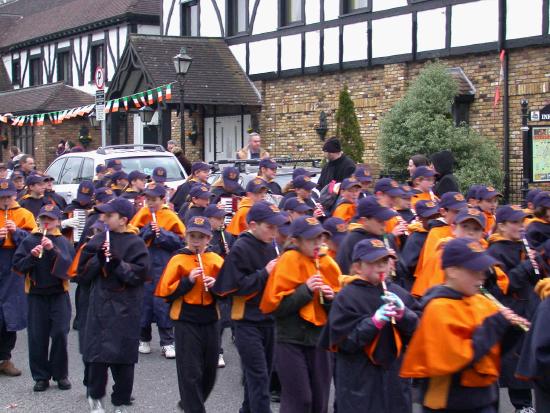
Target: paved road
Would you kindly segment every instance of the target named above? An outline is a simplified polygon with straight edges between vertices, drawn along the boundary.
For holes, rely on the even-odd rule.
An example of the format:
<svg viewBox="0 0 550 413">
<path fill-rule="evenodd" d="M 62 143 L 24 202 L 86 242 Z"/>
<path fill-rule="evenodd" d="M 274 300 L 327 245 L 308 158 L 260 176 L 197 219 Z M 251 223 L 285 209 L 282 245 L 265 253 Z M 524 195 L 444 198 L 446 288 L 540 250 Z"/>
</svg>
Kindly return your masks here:
<svg viewBox="0 0 550 413">
<path fill-rule="evenodd" d="M 60 391 L 54 386 L 44 393 L 36 393 L 32 391 L 33 381 L 28 368 L 27 339 L 25 331 L 19 333 L 13 360 L 17 367 L 23 370 L 23 375 L 14 379 L 0 376 L 0 412 L 65 413 L 80 413 L 88 411 L 84 388 L 81 384 L 83 369 L 78 351 L 77 331 L 72 330 L 69 337 L 70 378 L 73 384 L 72 391 Z M 175 364 L 174 360 L 166 360 L 161 356 L 157 337 L 153 337 L 153 352 L 148 355 L 140 355 L 140 360 L 136 367 L 134 390 L 135 401 L 134 406 L 128 408 L 128 412 L 177 412 L 176 404 L 179 399 Z M 207 403 L 207 411 L 219 413 L 237 413 L 242 399 L 241 375 L 239 364 L 239 358 L 234 346 L 230 341 L 228 330 L 224 337 L 225 356 L 227 367 L 218 371 L 217 383 Z M 500 413 L 514 413 L 509 404 L 507 395 L 503 391 L 502 395 L 506 405 L 502 407 Z M 273 404 L 273 412 L 278 413 L 278 404 Z M 110 409 L 109 397 L 105 397 L 107 404 Z M 107 386 L 109 395 L 112 382 Z M 420 411 L 416 405 L 415 412 Z"/>
</svg>

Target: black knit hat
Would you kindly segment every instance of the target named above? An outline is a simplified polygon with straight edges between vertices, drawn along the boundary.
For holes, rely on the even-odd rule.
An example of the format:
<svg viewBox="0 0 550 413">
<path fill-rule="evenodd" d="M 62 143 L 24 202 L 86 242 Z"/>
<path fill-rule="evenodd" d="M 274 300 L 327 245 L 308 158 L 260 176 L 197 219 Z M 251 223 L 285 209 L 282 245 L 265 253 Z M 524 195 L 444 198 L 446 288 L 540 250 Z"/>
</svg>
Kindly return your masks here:
<svg viewBox="0 0 550 413">
<path fill-rule="evenodd" d="M 332 138 L 325 142 L 325 143 L 322 148 L 323 152 L 334 153 L 342 152 L 340 140 L 336 138 Z"/>
</svg>

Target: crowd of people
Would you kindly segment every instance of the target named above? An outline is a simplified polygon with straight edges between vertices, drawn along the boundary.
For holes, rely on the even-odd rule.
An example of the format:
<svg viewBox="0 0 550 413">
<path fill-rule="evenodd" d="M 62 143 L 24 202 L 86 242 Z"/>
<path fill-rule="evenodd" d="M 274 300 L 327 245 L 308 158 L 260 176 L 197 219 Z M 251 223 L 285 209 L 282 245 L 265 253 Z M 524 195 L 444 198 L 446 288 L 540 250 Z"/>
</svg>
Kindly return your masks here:
<svg viewBox="0 0 550 413">
<path fill-rule="evenodd" d="M 28 159 L 19 160 L 25 166 L 0 182 L 0 373 L 12 377 L 22 373 L 10 360 L 19 330 L 27 328 L 30 371 L 36 392 L 47 391 L 52 379 L 60 390 L 69 390 L 67 341 L 73 308 L 90 412 L 103 413 L 109 369 L 114 381 L 111 400 L 118 413 L 133 402 L 134 367 L 141 355 L 151 353 L 153 323 L 158 330 L 162 354 L 176 363 L 180 399 L 173 402 L 186 412 L 205 412 L 205 402 L 215 387 L 217 369 L 224 366 L 221 335 L 228 327 L 241 360 L 243 390 L 241 413 L 269 413 L 273 397 L 279 400 L 281 413 L 328 413 L 331 384 L 335 387 L 334 412 L 412 412 L 413 400 L 422 405 L 424 412 L 497 413 L 500 387 L 505 387 L 517 412 L 550 412 L 550 336 L 545 326 L 550 318 L 550 192 L 531 188 L 523 206 L 501 204 L 501 194 L 491 186 L 475 185 L 463 196 L 452 173 L 453 155 L 446 150 L 430 157 L 415 154 L 408 163 L 409 181 L 401 184 L 390 178 L 374 179 L 367 165 L 355 165 L 342 151 L 339 140 L 330 138 L 323 147 L 327 162 L 316 184 L 312 171 L 296 167 L 291 182 L 283 188 L 276 182 L 278 164 L 254 142 L 255 135 L 241 157 L 259 159 L 258 176 L 241 186 L 239 168 L 226 166 L 216 181 L 209 184 L 211 165 L 199 161 L 190 165 L 188 180 L 173 191 L 166 184 L 166 170 L 157 166 L 150 177 L 139 171 L 124 171 L 118 159 L 97 167 L 94 180 L 80 183 L 75 199 L 68 205 L 53 189 L 53 179 L 27 165 Z M 73 306 L 68 292 L 71 281 L 77 284 Z"/>
</svg>

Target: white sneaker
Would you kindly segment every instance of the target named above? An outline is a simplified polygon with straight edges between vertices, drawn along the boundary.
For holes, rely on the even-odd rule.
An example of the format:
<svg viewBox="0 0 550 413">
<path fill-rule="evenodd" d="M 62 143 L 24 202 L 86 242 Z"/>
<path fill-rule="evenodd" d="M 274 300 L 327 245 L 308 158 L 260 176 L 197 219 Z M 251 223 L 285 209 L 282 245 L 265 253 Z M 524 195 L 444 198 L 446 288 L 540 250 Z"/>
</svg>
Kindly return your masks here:
<svg viewBox="0 0 550 413">
<path fill-rule="evenodd" d="M 88 401 L 90 408 L 91 413 L 105 413 L 104 407 L 101 399 L 94 399 L 90 397 L 88 397 Z"/>
<path fill-rule="evenodd" d="M 168 359 L 173 359 L 176 357 L 176 353 L 174 344 L 172 344 L 170 345 L 162 346 L 161 349 L 163 355 Z"/>
<path fill-rule="evenodd" d="M 150 342 L 139 341 L 139 347 L 138 349 L 139 353 L 144 354 L 149 354 L 151 353 L 151 349 Z"/>
<path fill-rule="evenodd" d="M 532 407 L 523 407 L 525 408 L 515 410 L 518 413 L 536 413 L 536 410 Z"/>
<path fill-rule="evenodd" d="M 120 406 L 116 406 L 113 411 L 113 413 L 126 413 L 127 411 L 124 407 Z"/>
<path fill-rule="evenodd" d="M 224 360 L 223 354 L 219 354 L 218 363 L 218 368 L 223 368 L 227 365 L 226 364 Z"/>
</svg>

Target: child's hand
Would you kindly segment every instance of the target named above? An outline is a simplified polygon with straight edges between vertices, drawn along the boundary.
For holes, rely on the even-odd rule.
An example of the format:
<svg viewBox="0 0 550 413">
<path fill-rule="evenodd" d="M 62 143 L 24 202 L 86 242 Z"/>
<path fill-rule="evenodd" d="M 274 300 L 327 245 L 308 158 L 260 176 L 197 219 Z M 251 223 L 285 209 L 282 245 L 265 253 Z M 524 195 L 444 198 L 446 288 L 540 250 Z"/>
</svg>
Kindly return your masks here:
<svg viewBox="0 0 550 413">
<path fill-rule="evenodd" d="M 319 218 L 324 216 L 325 215 L 324 211 L 321 206 L 319 206 L 313 211 L 313 215 L 315 218 Z"/>
<path fill-rule="evenodd" d="M 7 230 L 11 233 L 14 233 L 17 229 L 17 227 L 14 221 L 10 220 L 7 220 L 5 225 Z"/>
<path fill-rule="evenodd" d="M 210 288 L 214 286 L 216 279 L 210 276 L 204 276 L 204 278 L 203 282 L 206 287 L 210 289 Z"/>
<path fill-rule="evenodd" d="M 153 231 L 154 232 L 155 232 L 157 236 L 160 234 L 160 228 L 156 222 L 151 222 L 151 227 Z"/>
<path fill-rule="evenodd" d="M 320 288 L 321 291 L 324 299 L 329 301 L 333 300 L 335 295 L 334 291 L 330 286 L 326 284 L 322 284 Z"/>
<path fill-rule="evenodd" d="M 0 239 L 6 238 L 7 236 L 8 231 L 6 227 L 1 227 L 0 230 Z"/>
<path fill-rule="evenodd" d="M 375 314 L 372 318 L 372 320 L 377 329 L 379 329 L 383 328 L 386 323 L 390 321 L 390 318 L 395 315 L 393 314 L 392 316 L 391 306 L 388 304 L 384 304 L 378 308 Z"/>
<path fill-rule="evenodd" d="M 506 320 L 515 325 L 522 324 L 528 327 L 530 326 L 530 322 L 526 319 L 520 316 L 515 313 L 510 309 L 506 307 L 502 307 L 504 308 L 499 309 L 500 313 L 506 318 Z"/>
<path fill-rule="evenodd" d="M 395 315 L 394 317 L 398 320 L 400 320 L 403 316 L 405 312 L 405 306 L 401 298 L 394 293 L 387 291 L 382 297 L 382 299 L 385 303 L 390 304 L 394 306 Z"/>
<path fill-rule="evenodd" d="M 533 268 L 538 270 L 539 268 L 537 261 L 536 262 L 537 252 L 534 250 L 530 249 L 528 253 L 529 259 L 533 266 Z"/>
<path fill-rule="evenodd" d="M 311 292 L 314 292 L 320 289 L 323 284 L 323 282 L 322 278 L 319 274 L 315 274 L 310 277 L 306 282 L 306 284 L 308 288 Z"/>
<path fill-rule="evenodd" d="M 270 274 L 274 267 L 277 261 L 277 258 L 276 258 L 272 260 L 268 262 L 268 263 L 265 267 L 266 270 L 268 274 Z"/>
<path fill-rule="evenodd" d="M 54 246 L 52 241 L 48 238 L 47 237 L 43 237 L 41 241 L 41 246 L 45 249 L 49 251 L 52 250 Z"/>
<path fill-rule="evenodd" d="M 43 248 L 42 245 L 38 245 L 31 250 L 31 255 L 35 257 L 39 257 L 40 254 Z"/>
<path fill-rule="evenodd" d="M 193 283 L 195 283 L 196 279 L 203 276 L 203 272 L 201 268 L 199 267 L 192 269 L 189 275 L 189 280 Z"/>
<path fill-rule="evenodd" d="M 111 257 L 110 246 L 110 242 L 106 241 L 103 244 L 102 249 L 106 258 L 109 257 L 109 258 Z"/>
</svg>

